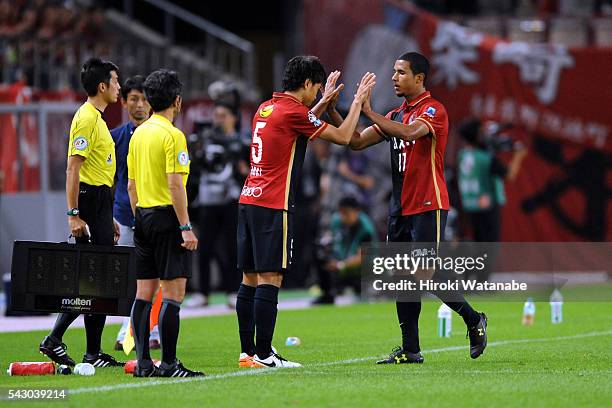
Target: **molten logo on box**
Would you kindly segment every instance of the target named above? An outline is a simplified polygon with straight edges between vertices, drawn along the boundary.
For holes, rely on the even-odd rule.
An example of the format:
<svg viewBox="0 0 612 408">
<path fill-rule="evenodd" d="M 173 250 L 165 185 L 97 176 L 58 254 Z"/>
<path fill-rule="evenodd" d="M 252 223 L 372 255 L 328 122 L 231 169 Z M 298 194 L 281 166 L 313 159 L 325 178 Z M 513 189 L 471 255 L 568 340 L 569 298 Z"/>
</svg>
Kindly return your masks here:
<svg viewBox="0 0 612 408">
<path fill-rule="evenodd" d="M 91 299 L 87 300 L 79 298 L 75 298 L 71 299 L 67 298 L 63 298 L 65 299 L 62 299 L 62 304 L 63 306 L 67 305 L 74 306 L 90 306 L 92 305 L 92 301 Z"/>
</svg>

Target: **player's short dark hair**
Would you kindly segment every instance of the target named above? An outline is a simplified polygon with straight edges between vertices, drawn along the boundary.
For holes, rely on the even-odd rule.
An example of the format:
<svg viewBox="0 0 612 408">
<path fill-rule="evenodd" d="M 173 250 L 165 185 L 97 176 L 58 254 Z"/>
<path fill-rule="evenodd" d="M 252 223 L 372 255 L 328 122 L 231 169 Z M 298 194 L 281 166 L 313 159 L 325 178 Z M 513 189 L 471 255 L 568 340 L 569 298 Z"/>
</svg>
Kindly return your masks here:
<svg viewBox="0 0 612 408">
<path fill-rule="evenodd" d="M 121 88 L 121 94 L 123 99 L 126 100 L 130 92 L 133 90 L 144 93 L 144 89 L 143 86 L 145 79 L 142 75 L 136 75 L 126 79 L 124 83 Z"/>
<path fill-rule="evenodd" d="M 314 84 L 323 83 L 326 77 L 325 69 L 318 58 L 314 56 L 296 56 L 289 60 L 285 68 L 282 81 L 282 87 L 283 91 L 294 91 L 303 87 L 304 83 L 309 78 Z"/>
<path fill-rule="evenodd" d="M 338 205 L 339 208 L 348 208 L 356 210 L 362 209 L 360 204 L 356 198 L 352 196 L 346 196 L 342 198 L 341 198 Z"/>
<path fill-rule="evenodd" d="M 165 69 L 159 69 L 148 75 L 143 85 L 145 95 L 150 105 L 154 112 L 159 112 L 169 108 L 176 99 L 181 93 L 182 88 L 182 84 L 176 72 Z"/>
<path fill-rule="evenodd" d="M 410 68 L 413 74 L 413 75 L 424 74 L 424 83 L 427 78 L 429 73 L 430 64 L 427 58 L 423 55 L 419 53 L 415 52 L 406 52 L 399 57 L 398 60 L 406 61 L 410 63 Z"/>
<path fill-rule="evenodd" d="M 83 64 L 80 75 L 82 85 L 88 96 L 95 96 L 98 92 L 98 85 L 101 83 L 109 84 L 111 79 L 111 72 L 114 71 L 119 75 L 119 69 L 115 64 L 109 61 L 104 61 L 99 58 L 94 57 L 89 59 Z"/>
</svg>

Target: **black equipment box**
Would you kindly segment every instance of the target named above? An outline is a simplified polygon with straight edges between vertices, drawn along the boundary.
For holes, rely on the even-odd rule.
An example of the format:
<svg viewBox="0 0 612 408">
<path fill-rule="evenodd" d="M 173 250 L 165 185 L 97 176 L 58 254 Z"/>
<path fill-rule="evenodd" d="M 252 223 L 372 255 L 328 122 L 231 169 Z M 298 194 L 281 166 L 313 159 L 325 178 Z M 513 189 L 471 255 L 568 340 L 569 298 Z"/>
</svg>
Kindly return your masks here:
<svg viewBox="0 0 612 408">
<path fill-rule="evenodd" d="M 11 310 L 16 311 L 39 312 L 74 312 L 86 314 L 100 314 L 129 316 L 136 292 L 135 259 L 133 247 L 25 241 L 14 241 L 11 275 Z"/>
</svg>

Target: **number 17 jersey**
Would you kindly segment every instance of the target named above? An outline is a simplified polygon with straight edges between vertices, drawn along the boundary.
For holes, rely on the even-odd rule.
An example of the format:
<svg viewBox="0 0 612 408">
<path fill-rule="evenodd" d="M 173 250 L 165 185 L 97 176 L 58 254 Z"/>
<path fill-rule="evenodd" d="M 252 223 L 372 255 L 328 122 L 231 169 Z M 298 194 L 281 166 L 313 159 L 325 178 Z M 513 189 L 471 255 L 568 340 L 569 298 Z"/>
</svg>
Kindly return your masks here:
<svg viewBox="0 0 612 408">
<path fill-rule="evenodd" d="M 242 190 L 239 202 L 243 204 L 255 205 L 268 208 L 293 211 L 295 204 L 295 192 L 300 175 L 308 141 L 317 138 L 329 124 L 319 119 L 299 100 L 288 94 L 274 92 L 273 98 L 261 104 L 254 116 L 252 124 L 252 138 L 250 160 L 250 171 Z"/>
</svg>

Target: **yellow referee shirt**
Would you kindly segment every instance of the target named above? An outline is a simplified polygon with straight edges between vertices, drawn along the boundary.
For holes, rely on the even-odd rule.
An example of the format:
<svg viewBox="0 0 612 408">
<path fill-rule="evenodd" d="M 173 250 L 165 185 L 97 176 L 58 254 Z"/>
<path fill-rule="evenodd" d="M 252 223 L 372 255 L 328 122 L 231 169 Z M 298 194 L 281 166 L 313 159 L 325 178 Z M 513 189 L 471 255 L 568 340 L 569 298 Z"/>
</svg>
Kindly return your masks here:
<svg viewBox="0 0 612 408">
<path fill-rule="evenodd" d="M 101 112 L 88 102 L 85 102 L 77 111 L 73 118 L 70 130 L 70 137 L 68 149 L 68 157 L 75 155 L 83 156 L 86 159 L 80 169 L 79 177 L 81 182 L 91 185 L 98 186 L 105 185 L 111 187 L 113 186 L 116 168 L 115 153 L 115 145 L 107 126 L 101 115 Z"/>
<path fill-rule="evenodd" d="M 128 168 L 128 178 L 135 181 L 138 198 L 137 207 L 148 208 L 158 206 L 173 205 L 167 180 L 167 173 L 183 173 L 183 184 L 186 185 L 189 172 L 190 162 L 185 135 L 163 116 L 155 114 L 135 129 L 130 142 L 127 160 Z"/>
</svg>

